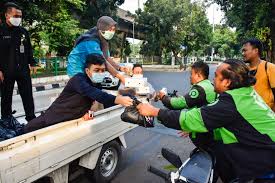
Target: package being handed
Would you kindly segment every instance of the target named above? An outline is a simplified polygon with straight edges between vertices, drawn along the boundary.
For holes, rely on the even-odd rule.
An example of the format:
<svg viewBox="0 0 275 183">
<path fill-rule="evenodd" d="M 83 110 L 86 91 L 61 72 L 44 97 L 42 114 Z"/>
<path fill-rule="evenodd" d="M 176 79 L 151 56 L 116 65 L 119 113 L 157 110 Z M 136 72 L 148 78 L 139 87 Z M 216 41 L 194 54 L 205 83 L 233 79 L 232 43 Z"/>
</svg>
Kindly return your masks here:
<svg viewBox="0 0 275 183">
<path fill-rule="evenodd" d="M 135 89 L 137 94 L 140 95 L 146 95 L 150 93 L 150 88 L 148 84 L 147 78 L 139 77 L 133 77 L 129 78 L 125 78 L 125 87 L 132 88 L 134 88 Z"/>
<path fill-rule="evenodd" d="M 121 115 L 121 117 L 122 121 L 131 123 L 136 124 L 143 127 L 147 128 L 154 127 L 154 117 L 143 116 L 140 114 L 139 113 L 136 107 L 140 102 L 135 97 L 134 99 L 134 104 L 132 106 L 126 107 L 124 111 Z"/>
</svg>

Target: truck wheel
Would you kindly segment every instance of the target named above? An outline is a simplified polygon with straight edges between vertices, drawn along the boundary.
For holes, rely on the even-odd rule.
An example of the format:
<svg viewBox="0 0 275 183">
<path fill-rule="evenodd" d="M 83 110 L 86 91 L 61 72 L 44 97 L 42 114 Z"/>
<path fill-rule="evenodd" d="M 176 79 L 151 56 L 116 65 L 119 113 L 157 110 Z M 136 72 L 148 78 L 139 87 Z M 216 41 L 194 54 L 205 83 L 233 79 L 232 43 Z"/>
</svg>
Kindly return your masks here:
<svg viewBox="0 0 275 183">
<path fill-rule="evenodd" d="M 109 182 L 115 177 L 118 172 L 119 164 L 120 166 L 121 156 L 121 148 L 120 144 L 116 141 L 114 140 L 104 145 L 99 156 L 96 167 L 95 167 L 93 176 L 96 182 L 99 183 L 105 183 Z"/>
</svg>

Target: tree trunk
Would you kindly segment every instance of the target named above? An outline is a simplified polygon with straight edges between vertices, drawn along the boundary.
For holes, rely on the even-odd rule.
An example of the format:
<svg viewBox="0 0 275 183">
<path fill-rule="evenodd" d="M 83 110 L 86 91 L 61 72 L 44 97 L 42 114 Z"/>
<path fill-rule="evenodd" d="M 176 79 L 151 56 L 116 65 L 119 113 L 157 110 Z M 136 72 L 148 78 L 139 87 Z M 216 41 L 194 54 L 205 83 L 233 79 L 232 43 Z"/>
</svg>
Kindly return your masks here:
<svg viewBox="0 0 275 183">
<path fill-rule="evenodd" d="M 272 49 L 271 60 L 274 64 L 275 62 L 275 0 L 272 0 L 272 14 L 271 18 L 272 16 L 271 27 L 271 33 Z"/>
</svg>

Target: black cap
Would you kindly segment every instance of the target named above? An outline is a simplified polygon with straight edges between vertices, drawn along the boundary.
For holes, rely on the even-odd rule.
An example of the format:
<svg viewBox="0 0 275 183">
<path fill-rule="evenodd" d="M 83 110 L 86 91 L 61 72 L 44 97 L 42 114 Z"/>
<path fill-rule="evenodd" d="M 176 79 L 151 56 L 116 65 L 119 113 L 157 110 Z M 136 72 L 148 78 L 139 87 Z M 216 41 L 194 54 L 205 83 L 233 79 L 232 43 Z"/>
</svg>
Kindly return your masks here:
<svg viewBox="0 0 275 183">
<path fill-rule="evenodd" d="M 21 10 L 23 9 L 15 3 L 11 2 L 8 2 L 4 4 L 4 7 L 5 11 L 9 8 L 15 8 Z"/>
</svg>

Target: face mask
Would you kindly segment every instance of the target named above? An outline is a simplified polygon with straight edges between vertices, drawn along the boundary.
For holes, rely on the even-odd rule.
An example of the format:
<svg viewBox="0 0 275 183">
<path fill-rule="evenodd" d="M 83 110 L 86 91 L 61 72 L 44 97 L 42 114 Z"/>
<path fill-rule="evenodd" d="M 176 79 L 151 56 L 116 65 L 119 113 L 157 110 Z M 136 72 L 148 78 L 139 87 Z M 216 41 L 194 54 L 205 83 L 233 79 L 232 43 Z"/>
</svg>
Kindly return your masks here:
<svg viewBox="0 0 275 183">
<path fill-rule="evenodd" d="M 9 20 L 12 25 L 17 27 L 18 26 L 21 24 L 22 18 L 17 18 L 11 17 Z"/>
<path fill-rule="evenodd" d="M 93 73 L 91 77 L 90 78 L 93 83 L 102 83 L 105 77 L 105 73 Z"/>
<path fill-rule="evenodd" d="M 100 31 L 102 36 L 107 40 L 111 40 L 113 37 L 115 33 L 114 31 L 105 31 L 104 33 Z"/>
<path fill-rule="evenodd" d="M 133 74 L 133 76 L 131 77 L 136 78 L 143 78 L 143 74 Z"/>
</svg>

